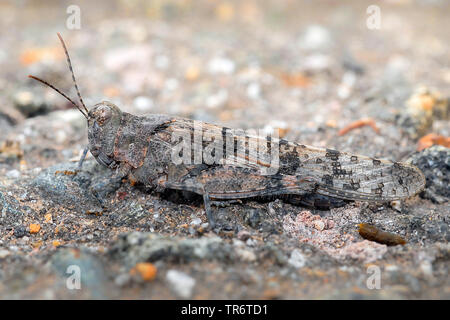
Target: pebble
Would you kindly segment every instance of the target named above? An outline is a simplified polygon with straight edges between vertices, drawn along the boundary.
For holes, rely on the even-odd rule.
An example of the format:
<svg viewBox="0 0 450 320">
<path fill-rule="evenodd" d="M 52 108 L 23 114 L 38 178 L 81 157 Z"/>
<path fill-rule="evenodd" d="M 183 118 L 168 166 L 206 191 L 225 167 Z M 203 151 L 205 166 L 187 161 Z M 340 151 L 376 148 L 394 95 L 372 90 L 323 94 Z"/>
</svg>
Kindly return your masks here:
<svg viewBox="0 0 450 320">
<path fill-rule="evenodd" d="M 173 91 L 177 89 L 179 85 L 179 84 L 178 80 L 174 78 L 169 78 L 171 79 L 167 79 L 167 81 L 165 83 L 165 88 L 170 91 Z"/>
<path fill-rule="evenodd" d="M 166 279 L 169 284 L 171 288 L 177 296 L 187 299 L 191 297 L 194 288 L 196 283 L 195 279 L 183 272 L 176 270 L 169 270 L 166 275 Z"/>
<path fill-rule="evenodd" d="M 4 249 L 0 249 L 0 259 L 2 259 L 8 256 L 10 253 L 8 250 Z"/>
<path fill-rule="evenodd" d="M 250 83 L 247 88 L 247 96 L 252 99 L 257 99 L 260 97 L 261 89 L 259 84 L 257 83 Z"/>
<path fill-rule="evenodd" d="M 429 277 L 433 276 L 433 267 L 431 262 L 427 260 L 420 262 L 420 269 L 425 276 Z"/>
<path fill-rule="evenodd" d="M 325 226 L 325 223 L 321 220 L 315 220 L 314 223 L 314 228 L 320 231 L 324 230 Z"/>
<path fill-rule="evenodd" d="M 207 229 L 209 227 L 209 223 L 207 221 L 206 223 L 202 223 L 201 226 L 203 229 Z"/>
<path fill-rule="evenodd" d="M 352 72 L 346 72 L 343 77 L 342 80 L 341 84 L 339 86 L 337 91 L 337 95 L 342 99 L 346 99 L 347 98 L 351 95 L 352 91 L 352 89 L 356 81 L 356 75 Z"/>
<path fill-rule="evenodd" d="M 151 263 L 147 262 L 140 262 L 142 263 L 137 263 L 135 267 L 131 270 L 131 274 L 139 273 L 139 274 L 144 281 L 150 281 L 155 279 L 157 274 L 157 270 L 156 266 Z"/>
<path fill-rule="evenodd" d="M 41 228 L 39 224 L 30 224 L 29 227 L 29 232 L 32 234 L 38 233 L 39 232 Z"/>
<path fill-rule="evenodd" d="M 221 89 L 216 93 L 212 95 L 209 96 L 206 101 L 206 105 L 210 108 L 216 108 L 222 105 L 227 101 L 228 97 L 228 91 L 224 89 Z"/>
<path fill-rule="evenodd" d="M 144 96 L 138 96 L 133 100 L 133 104 L 135 108 L 139 111 L 144 112 L 150 111 L 153 107 L 154 103 L 153 104 L 153 100 L 148 97 Z"/>
<path fill-rule="evenodd" d="M 447 98 L 443 96 L 440 92 L 434 89 L 426 87 L 418 87 L 405 103 L 405 106 L 397 117 L 397 124 L 402 127 L 409 137 L 415 140 L 423 136 L 431 130 L 435 120 L 448 120 L 450 113 L 450 105 Z"/>
<path fill-rule="evenodd" d="M 115 284 L 121 287 L 122 287 L 129 283 L 131 278 L 130 274 L 126 273 L 125 273 L 118 275 L 114 280 Z"/>
<path fill-rule="evenodd" d="M 200 74 L 200 69 L 195 66 L 192 66 L 188 67 L 185 73 L 185 78 L 190 81 L 194 81 L 194 80 L 198 79 L 198 78 Z"/>
<path fill-rule="evenodd" d="M 450 190 L 448 187 L 450 183 L 450 177 L 448 169 L 450 165 L 450 148 L 446 148 L 442 146 L 433 146 L 416 153 L 408 160 L 422 171 L 426 178 L 426 186 L 425 191 L 419 195 L 424 198 L 429 199 L 436 203 L 445 203 L 450 196 Z"/>
<path fill-rule="evenodd" d="M 58 130 L 54 133 L 54 137 L 55 141 L 58 145 L 63 144 L 65 143 L 68 137 L 66 132 L 63 130 Z"/>
<path fill-rule="evenodd" d="M 44 218 L 46 223 L 50 223 L 54 222 L 52 220 L 52 215 L 53 214 L 49 213 L 45 215 Z"/>
<path fill-rule="evenodd" d="M 393 209 L 399 212 L 402 212 L 402 202 L 399 200 L 393 200 L 395 201 L 391 201 L 390 204 Z"/>
<path fill-rule="evenodd" d="M 287 123 L 285 121 L 275 120 L 271 120 L 263 129 L 264 134 L 269 135 L 273 135 L 277 133 L 280 135 L 281 138 L 282 133 L 289 131 L 289 127 Z"/>
<path fill-rule="evenodd" d="M 18 170 L 14 169 L 12 170 L 11 170 L 6 173 L 6 177 L 9 178 L 14 179 L 19 178 L 21 174 L 20 173 Z"/>
<path fill-rule="evenodd" d="M 238 232 L 237 237 L 239 240 L 244 241 L 248 240 L 250 237 L 251 236 L 249 232 L 245 230 L 242 230 Z"/>
<path fill-rule="evenodd" d="M 257 258 L 254 252 L 247 249 L 244 249 L 240 247 L 236 247 L 236 252 L 240 259 L 244 262 L 251 262 L 256 261 Z"/>
<path fill-rule="evenodd" d="M 19 226 L 15 228 L 14 229 L 14 236 L 18 238 L 20 238 L 24 236 L 25 236 L 25 235 L 27 231 L 25 227 L 23 226 Z"/>
<path fill-rule="evenodd" d="M 313 50 L 317 50 L 327 48 L 331 42 L 331 36 L 328 30 L 322 26 L 318 25 L 309 25 L 300 40 L 300 46 L 305 49 Z"/>
<path fill-rule="evenodd" d="M 42 96 L 36 96 L 33 92 L 29 91 L 19 91 L 13 95 L 14 103 L 15 108 L 21 112 L 25 117 L 32 117 L 49 112 L 52 108 L 48 105 L 46 100 L 44 100 Z"/>
<path fill-rule="evenodd" d="M 303 62 L 304 67 L 309 70 L 316 71 L 320 71 L 325 70 L 330 68 L 331 63 L 331 59 L 327 55 L 321 54 L 312 54 L 314 55 L 310 55 L 306 56 Z"/>
<path fill-rule="evenodd" d="M 212 74 L 221 74 L 219 73 L 228 74 L 232 74 L 235 70 L 235 65 L 234 61 L 231 60 L 226 58 L 220 57 L 215 57 L 209 61 L 208 67 L 208 71 Z"/>
<path fill-rule="evenodd" d="M 190 224 L 193 225 L 199 225 L 203 222 L 202 221 L 200 218 L 196 218 L 192 220 Z"/>
<path fill-rule="evenodd" d="M 158 55 L 155 59 L 155 66 L 159 69 L 167 69 L 170 64 L 170 60 L 167 56 L 163 55 Z"/>
<path fill-rule="evenodd" d="M 306 259 L 304 255 L 298 249 L 294 249 L 292 252 L 290 257 L 288 261 L 289 264 L 296 268 L 300 268 L 304 267 L 306 263 Z"/>
<path fill-rule="evenodd" d="M 34 98 L 33 94 L 29 91 L 19 91 L 15 96 L 15 102 L 17 107 L 22 110 L 23 106 L 31 105 L 34 99 Z"/>
<path fill-rule="evenodd" d="M 232 242 L 235 247 L 245 247 L 245 243 L 243 241 L 236 239 L 232 239 Z"/>
<path fill-rule="evenodd" d="M 386 271 L 391 272 L 395 272 L 399 270 L 399 267 L 396 265 L 386 265 L 385 268 Z"/>
</svg>

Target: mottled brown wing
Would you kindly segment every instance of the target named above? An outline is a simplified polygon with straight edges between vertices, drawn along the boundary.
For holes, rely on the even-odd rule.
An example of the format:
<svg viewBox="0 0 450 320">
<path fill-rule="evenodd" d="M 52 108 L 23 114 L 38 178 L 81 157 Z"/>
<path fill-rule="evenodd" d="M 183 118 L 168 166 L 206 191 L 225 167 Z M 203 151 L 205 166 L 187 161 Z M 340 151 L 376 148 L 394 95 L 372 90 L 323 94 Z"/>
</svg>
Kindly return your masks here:
<svg viewBox="0 0 450 320">
<path fill-rule="evenodd" d="M 425 183 L 425 178 L 419 169 L 409 164 L 372 158 L 329 149 L 317 148 L 287 141 L 283 139 L 269 138 L 246 133 L 242 130 L 224 128 L 206 123 L 201 123 L 203 135 L 202 148 L 206 147 L 218 133 L 222 132 L 222 141 L 226 142 L 226 134 L 232 134 L 234 153 L 227 153 L 225 149 L 230 147 L 224 145 L 223 158 L 220 164 L 233 167 L 241 167 L 256 170 L 270 168 L 271 174 L 266 176 L 270 180 L 276 180 L 281 189 L 283 185 L 292 191 L 296 187 L 292 185 L 297 183 L 300 191 L 305 189 L 299 184 L 314 182 L 316 186 L 315 191 L 319 194 L 349 200 L 378 201 L 389 201 L 407 198 L 412 196 L 423 190 Z M 169 131 L 189 130 L 193 131 L 193 120 L 188 120 L 174 122 Z M 236 145 L 244 146 L 245 152 L 238 152 Z M 276 163 L 273 158 L 274 153 L 279 157 Z"/>
<path fill-rule="evenodd" d="M 318 148 L 291 143 L 287 143 L 285 148 L 280 150 L 281 154 L 294 152 L 298 156 L 299 160 L 295 173 L 313 178 L 318 184 L 317 193 L 324 195 L 350 200 L 379 201 L 389 201 L 403 199 L 413 196 L 422 190 L 425 185 L 425 179 L 423 173 L 416 167 L 406 163 L 395 162 L 367 157 L 329 149 Z M 281 164 L 280 171 L 285 170 Z M 287 168 L 293 168 L 286 164 Z"/>
<path fill-rule="evenodd" d="M 260 144 L 270 148 L 271 143 L 267 139 L 254 135 L 247 134 L 242 130 L 225 128 L 218 126 L 185 119 L 179 119 L 163 129 L 164 138 L 160 135 L 160 143 L 168 147 L 169 136 L 189 138 L 193 146 L 190 151 L 192 163 L 170 164 L 168 178 L 166 186 L 170 188 L 192 191 L 200 194 L 206 191 L 212 199 L 235 199 L 259 196 L 289 194 L 302 194 L 314 192 L 315 183 L 302 177 L 293 175 L 278 175 L 278 162 L 272 163 L 272 156 L 270 152 L 263 152 L 258 154 L 256 150 L 265 149 Z M 214 163 L 204 161 L 196 164 L 193 154 L 195 148 L 207 151 L 216 139 L 221 140 L 216 151 L 220 151 L 221 155 Z M 201 132 L 201 140 L 199 140 L 193 136 Z M 273 174 L 267 174 L 268 169 L 272 169 Z M 175 144 L 180 142 L 176 137 Z"/>
<path fill-rule="evenodd" d="M 222 150 L 220 150 L 221 156 L 217 158 L 215 164 L 253 169 L 259 170 L 263 176 L 267 170 L 273 173 L 269 175 L 276 175 L 279 168 L 278 155 L 278 139 L 272 139 L 265 137 L 259 136 L 254 132 L 245 131 L 241 129 L 232 129 L 212 124 L 186 119 L 178 118 L 176 122 L 171 123 L 165 130 L 171 135 L 184 136 L 187 132 L 191 132 L 191 138 L 192 149 L 197 148 L 209 153 L 213 141 L 220 139 L 219 144 Z M 202 136 L 200 141 L 195 137 L 200 131 Z M 194 150 L 192 150 L 192 160 L 194 160 Z M 274 177 L 279 180 L 282 177 Z"/>
</svg>

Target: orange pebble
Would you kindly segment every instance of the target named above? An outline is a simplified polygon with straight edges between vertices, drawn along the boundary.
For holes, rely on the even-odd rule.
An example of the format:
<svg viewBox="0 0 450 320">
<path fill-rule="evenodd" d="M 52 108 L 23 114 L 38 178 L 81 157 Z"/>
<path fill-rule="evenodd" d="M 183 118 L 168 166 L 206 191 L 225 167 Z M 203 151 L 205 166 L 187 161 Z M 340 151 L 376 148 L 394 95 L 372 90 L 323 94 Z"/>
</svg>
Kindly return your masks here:
<svg viewBox="0 0 450 320">
<path fill-rule="evenodd" d="M 309 78 L 305 75 L 301 73 L 297 73 L 295 74 L 281 74 L 280 76 L 285 85 L 292 87 L 306 87 L 311 84 L 311 79 Z"/>
<path fill-rule="evenodd" d="M 151 281 L 155 279 L 157 272 L 157 268 L 151 263 L 145 262 L 141 262 L 143 263 L 137 263 L 135 267 L 129 272 L 132 274 L 136 274 L 134 273 L 138 272 L 144 281 Z"/>
<path fill-rule="evenodd" d="M 185 78 L 190 81 L 194 81 L 194 80 L 198 79 L 199 75 L 200 75 L 200 71 L 197 67 L 193 66 L 192 66 L 188 68 L 185 73 Z"/>
<path fill-rule="evenodd" d="M 39 232 L 41 227 L 40 226 L 39 224 L 30 224 L 29 226 L 29 230 L 31 234 L 35 234 Z"/>
<path fill-rule="evenodd" d="M 447 137 L 431 133 L 422 137 L 418 142 L 417 151 L 420 151 L 434 145 L 441 145 L 448 148 L 450 147 L 450 137 Z"/>
</svg>

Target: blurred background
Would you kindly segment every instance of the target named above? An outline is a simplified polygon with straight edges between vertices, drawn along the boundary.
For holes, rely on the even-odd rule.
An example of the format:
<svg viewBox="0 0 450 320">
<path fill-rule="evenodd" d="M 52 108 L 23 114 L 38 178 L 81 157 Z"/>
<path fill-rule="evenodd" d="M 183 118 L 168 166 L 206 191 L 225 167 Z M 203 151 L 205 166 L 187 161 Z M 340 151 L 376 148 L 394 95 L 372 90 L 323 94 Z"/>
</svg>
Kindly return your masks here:
<svg viewBox="0 0 450 320">
<path fill-rule="evenodd" d="M 404 0 L 376 2 L 372 1 L 230 1 L 226 0 L 112 1 L 2 1 L 0 5 L 0 117 L 3 140 L 9 132 L 24 145 L 35 144 L 40 148 L 56 150 L 54 160 L 74 157 L 86 142 L 86 131 L 82 116 L 62 97 L 26 76 L 31 74 L 47 80 L 77 99 L 62 48 L 55 33 L 61 33 L 68 47 L 82 96 L 89 107 L 103 100 L 112 101 L 126 111 L 137 114 L 152 113 L 166 113 L 234 127 L 279 129 L 285 138 L 308 144 L 397 159 L 415 149 L 415 143 L 401 138 L 400 128 L 391 125 L 414 90 L 421 85 L 438 90 L 444 97 L 450 92 L 449 5 L 447 1 Z M 352 132 L 351 136 L 338 137 L 337 132 L 348 124 L 362 118 L 373 118 L 382 135 L 377 135 L 370 127 Z M 448 136 L 448 125 L 438 123 L 434 131 Z M 55 115 L 37 121 L 24 123 L 25 119 L 51 114 Z M 39 161 L 40 154 L 35 154 L 32 161 Z M 406 150 L 398 151 L 397 145 L 405 146 Z M 68 110 L 62 113 L 54 110 Z"/>
</svg>

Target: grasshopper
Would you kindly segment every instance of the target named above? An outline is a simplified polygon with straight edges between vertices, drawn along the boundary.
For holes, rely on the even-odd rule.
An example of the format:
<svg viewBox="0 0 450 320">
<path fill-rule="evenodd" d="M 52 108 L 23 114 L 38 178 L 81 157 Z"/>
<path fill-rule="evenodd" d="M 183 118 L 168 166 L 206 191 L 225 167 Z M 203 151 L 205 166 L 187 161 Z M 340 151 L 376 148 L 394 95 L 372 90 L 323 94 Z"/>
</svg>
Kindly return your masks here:
<svg viewBox="0 0 450 320">
<path fill-rule="evenodd" d="M 119 107 L 107 101 L 100 102 L 89 109 L 85 106 L 76 81 L 68 51 L 62 37 L 58 32 L 81 106 L 76 103 L 60 90 L 44 80 L 30 76 L 58 92 L 75 106 L 87 120 L 89 144 L 80 160 L 79 168 L 89 150 L 99 164 L 116 170 L 115 177 L 119 179 L 126 177 L 158 190 L 173 189 L 193 192 L 203 196 L 206 214 L 211 227 L 215 224 L 211 209 L 211 202 L 257 197 L 290 195 L 296 197 L 300 204 L 333 206 L 349 200 L 376 202 L 386 202 L 408 198 L 423 190 L 425 183 L 424 175 L 418 168 L 409 164 L 372 158 L 329 149 L 318 148 L 267 136 L 250 135 L 241 130 L 234 130 L 213 124 L 194 121 L 169 115 L 155 114 L 140 117 L 121 111 Z M 226 146 L 217 145 L 210 154 L 215 160 L 198 157 L 198 150 L 211 150 L 211 143 L 227 141 Z M 185 137 L 189 143 L 180 144 L 179 137 Z M 278 161 L 271 161 L 274 152 Z M 271 168 L 272 173 L 262 170 Z M 198 161 L 179 161 L 181 159 Z"/>
</svg>

